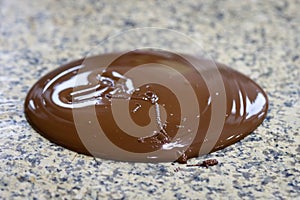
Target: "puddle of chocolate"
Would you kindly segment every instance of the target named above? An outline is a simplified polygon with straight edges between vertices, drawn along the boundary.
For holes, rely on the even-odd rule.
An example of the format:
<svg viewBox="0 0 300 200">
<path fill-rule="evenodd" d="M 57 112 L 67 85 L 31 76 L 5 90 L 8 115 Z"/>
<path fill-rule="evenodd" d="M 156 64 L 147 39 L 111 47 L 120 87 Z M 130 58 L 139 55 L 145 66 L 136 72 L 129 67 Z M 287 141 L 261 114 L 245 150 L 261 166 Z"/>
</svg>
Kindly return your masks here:
<svg viewBox="0 0 300 200">
<path fill-rule="evenodd" d="M 144 50 L 140 50 L 122 54 L 106 54 L 75 61 L 62 66 L 42 77 L 30 90 L 25 101 L 25 115 L 31 126 L 43 136 L 53 142 L 76 152 L 107 159 L 142 162 L 170 162 L 175 161 L 184 163 L 190 158 L 194 157 L 221 149 L 240 140 L 257 128 L 265 118 L 268 107 L 268 102 L 266 94 L 254 81 L 240 73 L 222 64 L 216 63 L 215 68 L 209 66 L 215 64 L 203 59 L 187 56 L 182 56 L 167 52 Z M 215 79 L 219 75 L 222 85 Z"/>
</svg>

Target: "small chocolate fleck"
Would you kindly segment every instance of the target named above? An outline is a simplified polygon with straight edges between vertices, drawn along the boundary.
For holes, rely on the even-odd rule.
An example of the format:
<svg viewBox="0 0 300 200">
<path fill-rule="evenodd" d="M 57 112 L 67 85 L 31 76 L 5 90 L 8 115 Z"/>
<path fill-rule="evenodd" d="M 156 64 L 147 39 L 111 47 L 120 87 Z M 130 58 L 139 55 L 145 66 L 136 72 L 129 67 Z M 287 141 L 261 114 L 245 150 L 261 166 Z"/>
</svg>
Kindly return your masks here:
<svg viewBox="0 0 300 200">
<path fill-rule="evenodd" d="M 197 166 L 200 167 L 204 167 L 208 168 L 209 166 L 213 166 L 218 164 L 218 161 L 215 159 L 209 159 L 207 160 L 206 160 L 201 163 L 195 164 L 190 164 L 186 166 L 189 167 L 193 167 Z"/>
</svg>

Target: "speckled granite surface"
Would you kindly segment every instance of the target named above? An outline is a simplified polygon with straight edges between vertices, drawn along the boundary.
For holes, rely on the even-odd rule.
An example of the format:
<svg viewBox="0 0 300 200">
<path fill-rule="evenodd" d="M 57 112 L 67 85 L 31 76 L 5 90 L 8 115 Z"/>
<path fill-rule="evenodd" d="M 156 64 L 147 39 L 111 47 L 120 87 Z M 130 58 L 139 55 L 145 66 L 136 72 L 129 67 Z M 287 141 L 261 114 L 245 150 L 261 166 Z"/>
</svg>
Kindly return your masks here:
<svg viewBox="0 0 300 200">
<path fill-rule="evenodd" d="M 30 1 L 0 0 L 0 198 L 9 199 L 16 198 L 47 199 L 51 198 L 64 199 L 98 198 L 115 199 L 256 199 L 300 199 L 300 100 L 299 76 L 300 62 L 300 26 L 299 1 L 271 1 L 261 2 L 256 0 L 239 2 L 235 1 L 189 1 L 168 3 L 156 1 L 147 2 L 113 1 L 102 2 L 92 1 Z M 256 131 L 237 144 L 206 156 L 190 160 L 189 163 L 198 163 L 207 158 L 216 158 L 220 164 L 209 168 L 188 168 L 184 165 L 167 163 L 159 164 L 126 163 L 97 159 L 77 154 L 49 142 L 34 131 L 24 118 L 23 103 L 27 91 L 40 77 L 61 64 L 85 56 L 93 46 L 108 36 L 128 28 L 154 26 L 173 29 L 182 32 L 203 43 L 207 51 L 217 60 L 227 64 L 251 77 L 263 87 L 269 95 L 270 105 L 268 117 Z"/>
</svg>

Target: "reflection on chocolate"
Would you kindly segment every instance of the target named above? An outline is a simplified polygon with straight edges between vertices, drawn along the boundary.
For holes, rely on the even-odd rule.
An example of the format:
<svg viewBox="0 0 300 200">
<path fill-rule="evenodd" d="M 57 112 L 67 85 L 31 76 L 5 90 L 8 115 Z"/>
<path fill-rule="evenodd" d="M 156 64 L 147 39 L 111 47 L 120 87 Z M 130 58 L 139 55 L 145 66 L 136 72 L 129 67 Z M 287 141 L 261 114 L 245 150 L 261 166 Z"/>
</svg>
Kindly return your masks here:
<svg viewBox="0 0 300 200">
<path fill-rule="evenodd" d="M 187 159 L 221 149 L 240 140 L 250 133 L 262 122 L 266 115 L 268 104 L 267 97 L 263 90 L 252 80 L 236 71 L 218 63 L 185 55 L 181 55 L 160 51 L 143 51 L 140 50 L 122 54 L 106 54 L 72 62 L 56 69 L 40 79 L 30 90 L 25 101 L 25 114 L 32 127 L 49 140 L 79 153 L 96 156 L 101 158 L 126 161 L 149 162 L 167 162 L 171 161 L 186 162 Z"/>
</svg>

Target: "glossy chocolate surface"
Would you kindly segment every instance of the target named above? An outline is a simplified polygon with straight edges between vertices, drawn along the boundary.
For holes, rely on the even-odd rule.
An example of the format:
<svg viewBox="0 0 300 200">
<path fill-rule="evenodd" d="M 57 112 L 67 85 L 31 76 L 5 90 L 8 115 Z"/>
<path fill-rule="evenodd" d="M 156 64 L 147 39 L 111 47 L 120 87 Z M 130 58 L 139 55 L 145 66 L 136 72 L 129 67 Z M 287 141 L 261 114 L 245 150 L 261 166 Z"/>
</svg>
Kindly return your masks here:
<svg viewBox="0 0 300 200">
<path fill-rule="evenodd" d="M 240 140 L 250 133 L 261 124 L 267 113 L 268 101 L 265 92 L 253 81 L 240 73 L 221 64 L 189 56 L 182 56 L 166 52 L 156 51 L 136 51 L 123 54 L 109 54 L 92 57 L 72 62 L 56 69 L 40 79 L 30 90 L 25 101 L 25 111 L 27 119 L 35 130 L 49 140 L 76 152 L 108 159 L 127 161 L 148 162 L 166 162 L 173 161 L 186 162 L 187 159 L 221 149 Z"/>
</svg>

